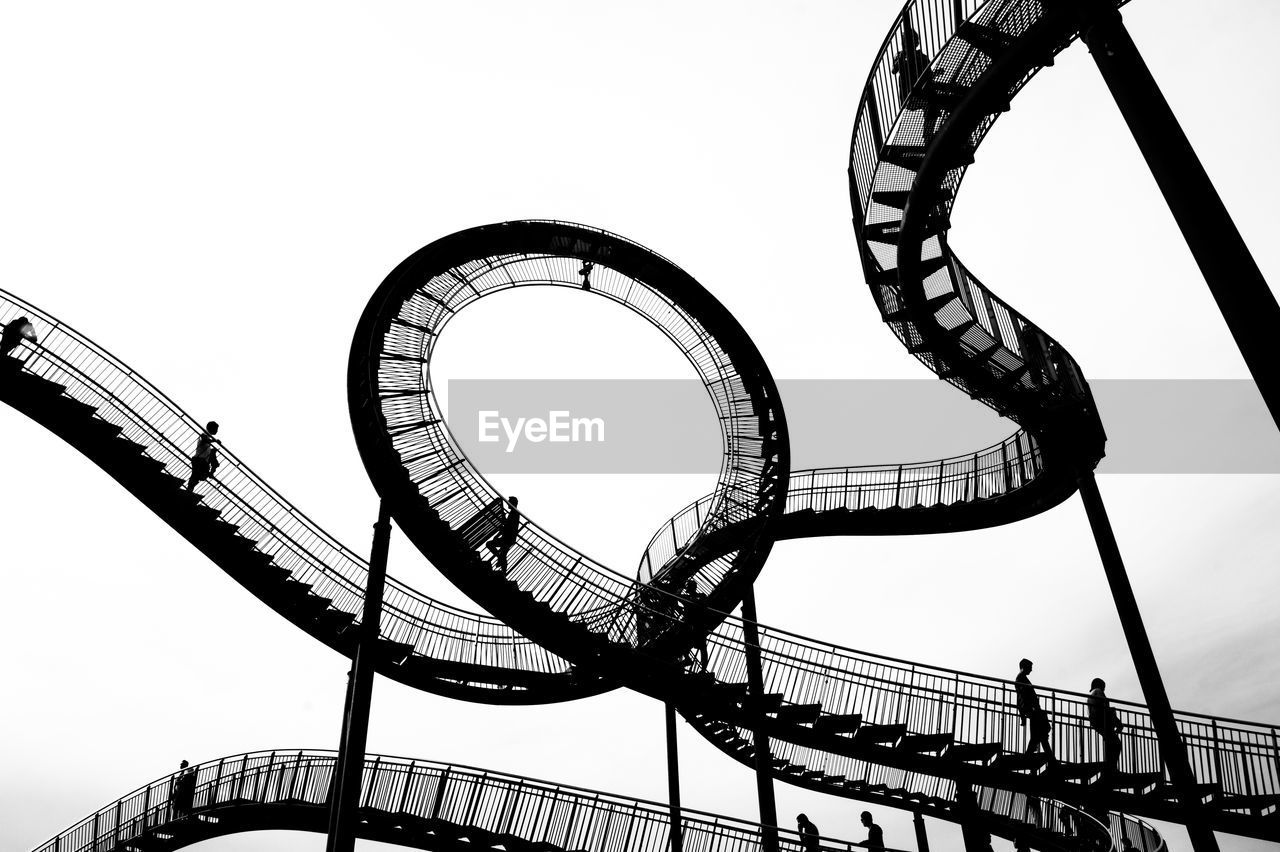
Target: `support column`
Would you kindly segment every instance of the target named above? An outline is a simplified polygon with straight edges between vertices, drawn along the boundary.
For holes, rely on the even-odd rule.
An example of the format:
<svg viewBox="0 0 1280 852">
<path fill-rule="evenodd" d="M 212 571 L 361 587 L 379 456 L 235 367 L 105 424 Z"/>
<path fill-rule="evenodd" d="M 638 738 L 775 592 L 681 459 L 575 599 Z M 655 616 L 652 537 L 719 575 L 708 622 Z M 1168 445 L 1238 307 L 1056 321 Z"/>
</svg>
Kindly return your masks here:
<svg viewBox="0 0 1280 852">
<path fill-rule="evenodd" d="M 956 800 L 961 817 L 962 837 L 966 852 L 992 852 L 991 835 L 976 819 L 978 811 L 975 795 L 970 784 L 966 782 L 956 781 Z"/>
<path fill-rule="evenodd" d="M 1272 416 L 1280 427 L 1280 362 L 1272 342 L 1280 327 L 1280 307 L 1213 185 L 1113 5 L 1098 10 L 1085 23 L 1082 36 L 1135 139 L 1205 279 Z M 1259 138 L 1250 143 L 1265 148 L 1272 143 Z"/>
<path fill-rule="evenodd" d="M 768 735 L 757 726 L 753 730 L 757 789 L 761 824 L 763 828 L 762 844 L 764 852 L 778 852 L 777 812 L 771 773 L 772 767 L 772 758 Z M 748 589 L 742 603 L 746 665 L 748 677 L 748 708 L 751 715 L 762 714 L 764 692 L 761 657 L 753 586 Z"/>
<path fill-rule="evenodd" d="M 929 852 L 929 845 L 926 830 L 926 826 L 922 814 L 916 811 L 913 815 L 913 823 L 917 845 L 918 852 Z"/>
<path fill-rule="evenodd" d="M 373 682 L 375 677 L 374 660 L 377 651 L 391 524 L 389 509 L 384 501 L 380 504 L 371 552 L 369 573 L 356 653 L 349 675 L 339 751 L 330 792 L 329 827 L 326 852 L 353 852 L 355 839 L 354 833 L 364 764 Z"/>
<path fill-rule="evenodd" d="M 670 852 L 682 852 L 682 841 L 681 805 L 678 756 L 676 714 L 674 705 L 670 702 L 664 703 L 667 750 L 667 763 L 669 794 L 670 832 Z"/>
<path fill-rule="evenodd" d="M 1185 824 L 1195 852 L 1218 852 L 1217 839 L 1205 820 L 1203 805 L 1195 790 L 1196 779 L 1189 762 L 1137 603 L 1093 473 L 1090 469 L 1079 474 L 1079 488 L 1131 655 L 1149 710 L 1162 758 L 1185 814 Z"/>
</svg>

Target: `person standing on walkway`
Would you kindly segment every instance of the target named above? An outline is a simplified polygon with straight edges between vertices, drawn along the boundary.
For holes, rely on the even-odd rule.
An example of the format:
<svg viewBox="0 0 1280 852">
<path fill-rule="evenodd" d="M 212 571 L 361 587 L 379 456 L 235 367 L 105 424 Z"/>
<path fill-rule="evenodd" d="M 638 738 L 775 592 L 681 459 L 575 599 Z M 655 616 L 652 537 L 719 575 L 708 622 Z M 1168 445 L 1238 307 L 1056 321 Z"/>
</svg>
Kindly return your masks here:
<svg viewBox="0 0 1280 852">
<path fill-rule="evenodd" d="M 171 784 L 170 799 L 175 817 L 180 819 L 190 815 L 194 805 L 194 798 L 196 783 L 196 773 L 187 760 L 181 760 L 179 771 L 175 775 Z"/>
<path fill-rule="evenodd" d="M 8 356 L 25 340 L 34 343 L 38 342 L 34 327 L 27 316 L 21 316 L 4 325 L 0 337 L 0 355 Z"/>
<path fill-rule="evenodd" d="M 819 852 L 820 848 L 819 831 L 814 823 L 809 820 L 806 814 L 800 813 L 796 818 L 801 841 L 802 849 L 806 852 Z"/>
<path fill-rule="evenodd" d="M 882 829 L 873 822 L 872 814 L 868 811 L 861 812 L 861 824 L 868 829 L 868 835 L 866 840 L 855 845 L 867 848 L 871 852 L 884 852 L 885 848 Z"/>
<path fill-rule="evenodd" d="M 216 470 L 219 463 L 215 445 L 221 442 L 215 437 L 219 430 L 219 423 L 210 421 L 198 439 L 197 448 L 191 460 L 191 474 L 186 486 L 186 491 L 191 492 L 197 483 L 209 479 Z"/>
<path fill-rule="evenodd" d="M 696 652 L 700 670 L 704 673 L 708 671 L 709 657 L 707 641 L 707 634 L 701 631 L 705 627 L 707 595 L 701 591 L 696 579 L 689 579 L 685 585 L 684 594 L 686 601 L 685 621 L 698 630 L 698 639 L 692 647 L 690 653 Z"/>
<path fill-rule="evenodd" d="M 510 496 L 508 500 L 509 508 L 503 519 L 499 532 L 487 544 L 488 549 L 494 554 L 495 564 L 499 570 L 505 573 L 507 569 L 507 559 L 509 551 L 516 541 L 520 525 L 521 517 L 518 507 L 519 502 L 517 496 Z"/>
<path fill-rule="evenodd" d="M 1091 683 L 1088 701 L 1088 717 L 1090 725 L 1104 740 L 1104 761 L 1108 770 L 1113 772 L 1118 768 L 1122 747 L 1120 735 L 1123 725 L 1105 693 L 1105 682 L 1100 678 L 1094 678 Z"/>
<path fill-rule="evenodd" d="M 1042 709 L 1035 689 L 1028 678 L 1034 664 L 1029 659 L 1023 658 L 1019 664 L 1019 673 L 1014 680 L 1017 700 L 1017 709 L 1022 725 L 1030 724 L 1029 738 L 1025 753 L 1030 754 L 1042 748 L 1051 763 L 1056 763 L 1056 758 L 1049 740 L 1051 726 L 1047 712 Z"/>
</svg>

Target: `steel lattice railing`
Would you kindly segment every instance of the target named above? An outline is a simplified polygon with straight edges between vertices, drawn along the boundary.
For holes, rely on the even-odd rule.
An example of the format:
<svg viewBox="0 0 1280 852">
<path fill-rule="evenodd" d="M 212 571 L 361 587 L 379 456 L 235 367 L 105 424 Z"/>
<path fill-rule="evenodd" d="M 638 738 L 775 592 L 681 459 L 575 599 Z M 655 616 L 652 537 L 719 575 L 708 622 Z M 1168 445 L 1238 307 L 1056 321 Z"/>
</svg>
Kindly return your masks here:
<svg viewBox="0 0 1280 852">
<path fill-rule="evenodd" d="M 459 765 L 370 754 L 365 758 L 359 807 L 386 815 L 436 821 L 492 833 L 495 844 L 509 837 L 528 844 L 546 843 L 565 850 L 625 850 L 629 852 L 668 852 L 670 841 L 670 809 L 664 804 Z M 106 852 L 181 823 L 176 822 L 247 808 L 280 805 L 326 807 L 337 757 L 333 751 L 291 751 L 249 752 L 196 765 L 196 786 L 191 816 L 176 812 L 171 797 L 173 776 L 164 777 L 126 795 L 38 847 L 34 852 Z M 685 808 L 680 813 L 684 848 L 696 852 L 759 852 L 763 831 L 760 824 Z M 777 828 L 780 852 L 803 852 L 798 833 Z M 820 841 L 823 852 L 854 852 L 856 843 L 824 837 Z"/>
<path fill-rule="evenodd" d="M 144 447 L 148 456 L 163 463 L 168 473 L 185 480 L 190 470 L 189 457 L 203 428 L 166 395 L 95 343 L 49 314 L 0 289 L 0 323 L 24 314 L 34 322 L 41 343 L 24 356 L 24 370 L 65 387 L 72 398 L 96 408 L 96 417 L 121 428 L 123 437 Z M 311 584 L 314 594 L 331 599 L 334 608 L 360 617 L 368 569 L 367 561 L 342 545 L 276 492 L 229 449 L 222 448 L 217 476 L 199 487 L 204 501 L 299 581 Z M 436 601 L 389 577 L 381 625 L 382 637 L 412 646 L 416 654 L 441 660 L 529 672 L 558 673 L 568 671 L 568 662 L 521 636 L 498 619 L 473 613 Z"/>
<path fill-rule="evenodd" d="M 1024 744 L 1011 682 L 861 652 L 762 625 L 759 629 L 767 690 L 782 693 L 791 704 L 820 703 L 827 714 L 860 713 L 869 724 L 905 724 L 911 733 L 950 733 L 965 743 L 998 742 L 1008 751 L 1020 751 Z M 125 429 L 123 436 L 142 444 L 177 475 L 186 475 L 188 451 L 199 432 L 196 422 L 136 374 L 69 328 L 16 297 L 0 293 L 0 321 L 25 313 L 36 322 L 42 345 L 26 355 L 26 370 L 66 385 L 73 398 L 99 406 L 98 416 Z M 348 610 L 358 612 L 359 595 L 352 587 L 366 566 L 360 558 L 343 549 L 263 483 L 230 452 L 224 452 L 213 503 L 231 520 L 263 536 L 259 547 L 329 597 L 329 587 L 346 588 Z M 532 672 L 562 671 L 563 661 L 492 619 L 469 615 L 418 596 L 396 611 L 384 617 L 384 635 L 410 638 L 393 627 L 403 621 L 414 631 L 417 652 L 437 658 Z M 1198 777 L 1204 783 L 1219 783 L 1227 795 L 1254 796 L 1280 794 L 1280 734 L 1275 726 L 1179 712 L 1177 721 Z M 1086 695 L 1040 686 L 1041 702 L 1055 724 L 1051 739 L 1060 759 L 1094 763 L 1102 758 L 1102 744 L 1087 724 Z M 1126 728 L 1122 769 L 1132 772 L 1159 772 L 1159 753 L 1149 718 L 1143 706 L 1114 700 Z M 731 617 L 707 638 L 711 668 L 722 683 L 746 681 L 742 621 Z M 323 551 L 346 569 L 334 572 L 316 551 Z M 397 584 L 397 595 L 417 594 Z M 445 622 L 439 626 L 424 619 L 429 615 Z"/>
<path fill-rule="evenodd" d="M 991 447 L 965 455 L 916 463 L 823 468 L 792 471 L 784 513 L 880 510 L 895 508 L 929 508 L 977 501 L 1009 494 L 1035 480 L 1045 468 L 1038 445 L 1029 433 L 1021 431 Z M 652 536 L 641 559 L 637 577 L 645 583 L 687 547 L 703 529 L 715 495 L 705 495 L 679 511 Z"/>
</svg>

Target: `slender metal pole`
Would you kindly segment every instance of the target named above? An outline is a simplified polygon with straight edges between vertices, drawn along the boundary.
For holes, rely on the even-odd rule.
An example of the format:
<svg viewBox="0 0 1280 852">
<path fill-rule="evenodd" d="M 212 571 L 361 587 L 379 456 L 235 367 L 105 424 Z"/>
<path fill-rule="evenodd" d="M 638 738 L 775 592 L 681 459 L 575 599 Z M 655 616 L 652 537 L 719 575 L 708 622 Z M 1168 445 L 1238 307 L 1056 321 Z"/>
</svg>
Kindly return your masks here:
<svg viewBox="0 0 1280 852">
<path fill-rule="evenodd" d="M 1104 505 L 1093 472 L 1087 469 L 1078 474 L 1079 489 L 1115 603 L 1129 649 L 1148 707 L 1162 758 L 1185 814 L 1185 824 L 1195 852 L 1218 852 L 1218 843 L 1204 816 L 1203 804 L 1195 790 L 1196 780 L 1177 727 L 1161 675 Z"/>
<path fill-rule="evenodd" d="M 1280 307 L 1205 170 L 1112 3 L 1089 16 L 1081 35 L 1136 141 L 1200 269 L 1275 422 L 1280 426 L 1280 360 L 1275 355 L 1274 338 L 1280 330 Z M 1266 147 L 1266 140 L 1254 140 Z"/>
<path fill-rule="evenodd" d="M 763 852 L 778 852 L 777 810 L 772 780 L 772 758 L 768 735 L 757 725 L 753 730 L 757 788 L 761 823 L 763 831 L 762 842 Z M 763 714 L 764 691 L 756 607 L 753 587 L 749 587 L 742 603 L 744 642 L 748 679 L 748 703 L 752 713 Z"/>
<path fill-rule="evenodd" d="M 380 504 L 371 552 L 369 574 L 356 653 L 348 678 L 348 685 L 339 752 L 330 794 L 329 827 L 326 852 L 354 852 L 356 813 L 359 802 L 370 713 L 373 682 L 375 678 L 374 661 L 377 651 L 391 524 L 390 512 L 385 501 Z"/>
<path fill-rule="evenodd" d="M 929 846 L 925 823 L 921 813 L 915 812 L 913 815 L 913 822 L 918 850 L 918 852 L 929 852 Z"/>
<path fill-rule="evenodd" d="M 670 702 L 664 702 L 665 718 L 669 796 L 670 830 L 670 852 L 682 852 L 683 846 L 682 839 L 681 806 L 676 717 L 675 706 Z"/>
</svg>

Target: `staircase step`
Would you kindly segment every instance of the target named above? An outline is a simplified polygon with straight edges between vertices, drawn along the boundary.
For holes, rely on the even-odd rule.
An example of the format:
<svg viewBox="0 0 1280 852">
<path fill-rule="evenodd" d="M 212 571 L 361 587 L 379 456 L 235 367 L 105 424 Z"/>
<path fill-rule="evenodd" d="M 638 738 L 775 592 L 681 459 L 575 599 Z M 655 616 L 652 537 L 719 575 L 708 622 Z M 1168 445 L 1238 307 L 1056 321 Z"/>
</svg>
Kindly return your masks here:
<svg viewBox="0 0 1280 852">
<path fill-rule="evenodd" d="M 1105 779 L 1112 789 L 1128 789 L 1140 794 L 1148 791 L 1164 781 L 1164 773 L 1157 771 L 1135 773 L 1127 772 L 1117 772 Z"/>
<path fill-rule="evenodd" d="M 313 617 L 327 610 L 332 602 L 331 599 L 315 595 L 310 593 L 300 597 L 291 602 L 290 607 L 293 611 L 311 615 Z"/>
<path fill-rule="evenodd" d="M 923 160 L 926 149 L 920 145 L 910 145 L 890 144 L 882 147 L 879 153 L 879 161 L 898 166 L 911 171 L 917 171 Z"/>
<path fill-rule="evenodd" d="M 1217 783 L 1200 783 L 1193 786 L 1194 792 L 1204 804 L 1215 802 L 1222 794 L 1221 784 Z M 1151 794 L 1164 800 L 1177 800 L 1178 792 L 1172 785 L 1163 785 Z"/>
<path fill-rule="evenodd" d="M 1106 769 L 1106 764 L 1100 761 L 1072 763 L 1060 763 L 1056 769 L 1057 774 L 1064 779 L 1086 781 L 1098 777 Z"/>
<path fill-rule="evenodd" d="M 944 753 L 947 758 L 965 762 L 979 762 L 986 764 L 1003 752 L 1003 746 L 998 743 L 980 743 L 976 744 L 954 744 Z"/>
<path fill-rule="evenodd" d="M 954 735 L 950 733 L 937 733 L 935 734 L 909 734 L 904 736 L 899 746 L 899 750 L 917 753 L 936 753 L 952 745 L 954 741 Z"/>
<path fill-rule="evenodd" d="M 965 21 L 956 29 L 956 35 L 986 55 L 993 58 L 1008 50 L 1012 45 L 1014 41 L 1012 37 L 997 29 L 970 21 Z"/>
<path fill-rule="evenodd" d="M 911 190 L 881 190 L 872 192 L 871 201 L 887 207 L 900 210 L 904 210 L 911 193 Z M 952 191 L 944 189 L 936 195 L 940 203 L 948 201 L 953 197 Z"/>
<path fill-rule="evenodd" d="M 389 659 L 394 662 L 402 662 L 412 654 L 413 650 L 413 646 L 409 644 L 385 639 L 381 639 L 378 645 L 379 651 Z"/>
<path fill-rule="evenodd" d="M 327 628 L 339 633 L 348 628 L 355 622 L 355 616 L 351 613 L 333 609 L 328 609 L 323 612 L 318 614 L 316 619 Z"/>
<path fill-rule="evenodd" d="M 1224 810 L 1245 810 L 1258 815 L 1266 815 L 1280 806 L 1280 794 L 1261 794 L 1259 795 L 1235 795 L 1222 797 L 1217 803 L 1217 807 Z"/>
<path fill-rule="evenodd" d="M 751 708 L 754 712 L 769 713 L 776 712 L 782 705 L 784 697 L 782 693 L 768 693 L 759 698 L 748 696 L 745 702 L 745 706 Z"/>
<path fill-rule="evenodd" d="M 830 733 L 854 733 L 861 724 L 862 714 L 830 714 L 821 716 L 814 724 L 815 730 Z"/>
<path fill-rule="evenodd" d="M 854 734 L 854 743 L 859 744 L 893 744 L 902 739 L 906 732 L 906 726 L 902 724 L 862 724 Z"/>
<path fill-rule="evenodd" d="M 785 705 L 776 710 L 773 714 L 778 721 L 787 722 L 795 724 L 810 724 L 817 720 L 821 713 L 821 705 L 815 703 L 799 705 L 793 704 Z"/>
<path fill-rule="evenodd" d="M 992 768 L 1007 771 L 1014 771 L 1021 772 L 1037 770 L 1044 766 L 1048 761 L 1048 757 L 1042 751 L 1030 754 L 1020 753 L 1004 753 L 996 757 L 991 764 Z"/>
</svg>

